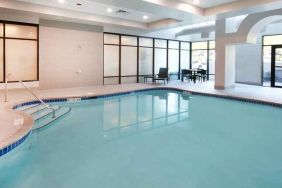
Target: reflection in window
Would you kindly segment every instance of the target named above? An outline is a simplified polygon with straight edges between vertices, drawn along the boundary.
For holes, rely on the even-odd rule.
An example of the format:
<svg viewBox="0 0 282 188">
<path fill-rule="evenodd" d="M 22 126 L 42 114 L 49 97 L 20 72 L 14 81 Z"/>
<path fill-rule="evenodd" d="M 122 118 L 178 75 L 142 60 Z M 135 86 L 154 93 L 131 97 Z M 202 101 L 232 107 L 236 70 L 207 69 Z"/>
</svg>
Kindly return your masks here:
<svg viewBox="0 0 282 188">
<path fill-rule="evenodd" d="M 179 50 L 171 49 L 169 49 L 169 52 L 168 57 L 169 57 L 168 61 L 169 65 L 168 64 L 169 68 L 168 70 L 170 75 L 170 80 L 174 79 L 176 80 L 178 79 L 179 67 Z"/>
<path fill-rule="evenodd" d="M 207 70 L 207 50 L 194 50 L 196 51 L 192 51 L 192 69 L 203 69 Z"/>
<path fill-rule="evenodd" d="M 270 86 L 271 84 L 271 46 L 264 46 L 263 49 L 263 85 L 266 86 Z"/>
<path fill-rule="evenodd" d="M 281 88 L 282 84 L 282 50 L 281 48 L 277 48 L 275 51 L 275 69 L 274 67 L 275 71 L 275 86 L 280 86 Z"/>
<path fill-rule="evenodd" d="M 140 47 L 139 50 L 139 74 L 141 78 L 142 78 L 143 75 L 152 75 L 153 73 L 153 48 L 146 48 Z M 140 83 L 141 81 L 142 83 L 143 79 L 139 79 Z"/>
<path fill-rule="evenodd" d="M 137 46 L 137 37 L 126 36 L 122 36 L 121 39 L 121 45 L 126 45 Z"/>
<path fill-rule="evenodd" d="M 137 75 L 137 47 L 134 47 L 122 46 L 121 51 L 121 76 L 132 76 Z"/>
<path fill-rule="evenodd" d="M 4 28 L 2 23 L 0 23 L 0 37 L 3 37 L 3 35 L 4 29 L 3 31 Z"/>
<path fill-rule="evenodd" d="M 104 75 L 105 77 L 114 76 L 119 76 L 119 46 L 109 45 L 104 45 Z"/>
<path fill-rule="evenodd" d="M 6 51 L 6 75 L 11 74 L 18 80 L 18 79 L 28 81 L 37 80 L 37 69 L 38 71 L 37 62 L 37 41 L 26 40 L 22 40 L 6 39 L 6 45 L 5 43 L 6 48 L 5 53 Z M 9 78 L 9 81 L 17 81 L 13 79 L 15 78 Z"/>
<path fill-rule="evenodd" d="M 4 69 L 3 54 L 3 39 L 0 38 L 0 82 L 4 82 Z"/>
<path fill-rule="evenodd" d="M 215 50 L 209 50 L 209 78 L 210 80 L 214 80 L 215 70 L 215 63 L 216 57 Z"/>
<path fill-rule="evenodd" d="M 190 49 L 191 43 L 189 42 L 171 40 L 147 38 L 146 37 L 130 36 L 119 34 L 104 33 L 104 84 L 144 82 L 144 76 L 152 75 L 159 73 L 160 68 L 168 68 L 171 80 L 179 78 L 179 70 L 184 68 L 189 69 L 190 67 Z"/>
<path fill-rule="evenodd" d="M 274 35 L 272 36 L 264 36 L 263 43 L 263 45 L 271 46 L 272 45 L 278 45 L 282 44 L 282 35 Z"/>
<path fill-rule="evenodd" d="M 192 45 L 192 50 L 199 50 L 208 49 L 208 45 L 206 40 L 205 42 L 193 42 Z"/>
<path fill-rule="evenodd" d="M 146 47 L 153 47 L 153 39 L 149 38 L 139 38 L 139 46 Z"/>
<path fill-rule="evenodd" d="M 186 50 L 181 50 L 181 69 L 190 69 L 190 51 Z"/>
<path fill-rule="evenodd" d="M 5 24 L 5 37 L 8 38 L 16 38 L 33 39 L 37 39 L 37 27 L 31 26 L 20 25 L 12 24 Z"/>
<path fill-rule="evenodd" d="M 155 49 L 155 73 L 153 74 L 157 74 L 159 73 L 159 69 L 162 68 L 166 68 L 167 66 L 166 61 L 167 63 L 167 50 L 165 49 Z"/>
<path fill-rule="evenodd" d="M 119 40 L 119 35 L 109 34 L 104 34 L 104 44 L 112 44 L 119 45 L 120 41 L 119 42 L 120 38 Z"/>
<path fill-rule="evenodd" d="M 23 80 L 24 81 L 34 81 L 38 80 L 38 26 L 29 24 L 25 25 L 22 24 L 0 23 L 0 82 L 4 82 L 5 78 L 8 74 L 12 74 L 14 78 L 10 77 L 9 81 Z M 5 45 L 3 46 L 4 41 Z M 5 56 L 5 59 L 2 58 Z M 5 47 L 5 49 L 2 48 Z"/>
<path fill-rule="evenodd" d="M 277 45 L 282 45 L 282 35 L 274 35 L 270 36 L 264 36 L 263 39 L 263 85 L 266 86 L 271 86 L 271 66 L 272 50 L 272 46 Z M 279 60 L 278 63 L 279 65 Z"/>
<path fill-rule="evenodd" d="M 167 48 L 167 40 L 162 40 L 156 39 L 155 42 L 155 47 L 160 48 Z"/>
<path fill-rule="evenodd" d="M 151 48 L 140 48 L 139 51 L 140 52 L 139 59 L 139 75 L 152 75 L 153 57 L 153 49 Z"/>
</svg>

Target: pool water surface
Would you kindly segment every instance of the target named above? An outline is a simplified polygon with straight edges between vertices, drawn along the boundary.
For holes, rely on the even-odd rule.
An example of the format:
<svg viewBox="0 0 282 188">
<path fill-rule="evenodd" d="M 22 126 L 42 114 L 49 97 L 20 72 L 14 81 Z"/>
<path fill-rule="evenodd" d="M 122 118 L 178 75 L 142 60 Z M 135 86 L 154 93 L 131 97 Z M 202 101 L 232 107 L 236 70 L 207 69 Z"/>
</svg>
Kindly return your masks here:
<svg viewBox="0 0 282 188">
<path fill-rule="evenodd" d="M 181 92 L 162 90 L 154 90 L 113 97 L 96 99 L 73 103 L 58 103 L 62 106 L 70 106 L 72 109 L 71 113 L 43 130 L 33 132 L 29 139 L 18 149 L 0 158 L 0 188 L 7 188 L 100 188 L 259 188 L 282 188 L 282 109 L 269 106 L 203 96 L 191 95 Z"/>
</svg>

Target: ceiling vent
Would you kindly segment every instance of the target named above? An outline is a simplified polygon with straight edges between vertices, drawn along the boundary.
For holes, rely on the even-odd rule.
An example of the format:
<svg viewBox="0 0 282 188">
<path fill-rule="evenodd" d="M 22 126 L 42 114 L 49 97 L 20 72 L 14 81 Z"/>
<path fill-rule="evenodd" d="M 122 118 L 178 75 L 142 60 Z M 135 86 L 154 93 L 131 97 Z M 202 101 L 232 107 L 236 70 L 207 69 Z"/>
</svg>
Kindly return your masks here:
<svg viewBox="0 0 282 188">
<path fill-rule="evenodd" d="M 125 10 L 119 9 L 121 10 L 116 11 L 117 14 L 121 14 L 124 15 L 129 14 L 129 12 Z"/>
</svg>

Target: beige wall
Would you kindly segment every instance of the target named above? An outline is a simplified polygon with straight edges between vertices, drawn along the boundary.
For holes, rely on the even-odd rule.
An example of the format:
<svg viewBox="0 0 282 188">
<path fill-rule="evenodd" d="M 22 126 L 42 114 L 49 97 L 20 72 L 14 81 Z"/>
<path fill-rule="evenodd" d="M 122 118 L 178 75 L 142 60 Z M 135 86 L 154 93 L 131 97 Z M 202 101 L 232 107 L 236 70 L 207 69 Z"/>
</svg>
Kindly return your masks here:
<svg viewBox="0 0 282 188">
<path fill-rule="evenodd" d="M 39 69 L 40 83 L 39 81 L 40 88 L 46 89 L 47 88 L 72 87 L 103 84 L 103 29 L 102 27 L 53 21 L 40 20 L 40 64 Z"/>
</svg>

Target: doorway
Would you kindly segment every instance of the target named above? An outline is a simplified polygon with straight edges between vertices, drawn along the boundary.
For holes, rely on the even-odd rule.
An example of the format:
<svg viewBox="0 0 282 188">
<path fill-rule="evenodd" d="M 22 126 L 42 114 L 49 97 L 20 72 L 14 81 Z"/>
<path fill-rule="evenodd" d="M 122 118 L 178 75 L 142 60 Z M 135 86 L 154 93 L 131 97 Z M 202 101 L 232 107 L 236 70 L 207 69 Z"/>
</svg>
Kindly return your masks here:
<svg viewBox="0 0 282 188">
<path fill-rule="evenodd" d="M 271 87 L 278 87 L 282 88 L 282 45 L 274 45 L 276 46 L 272 46 L 271 59 Z"/>
</svg>

